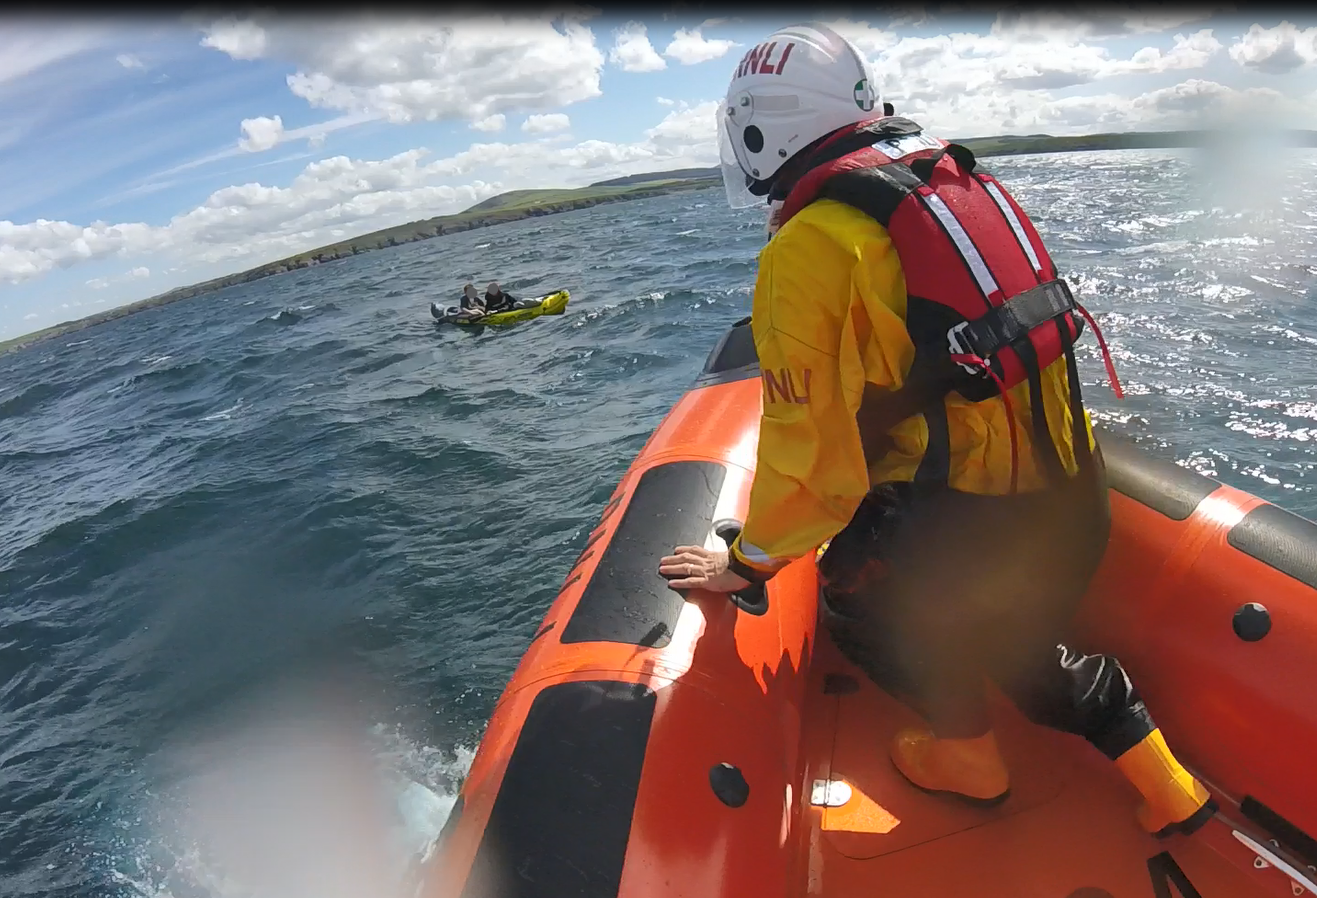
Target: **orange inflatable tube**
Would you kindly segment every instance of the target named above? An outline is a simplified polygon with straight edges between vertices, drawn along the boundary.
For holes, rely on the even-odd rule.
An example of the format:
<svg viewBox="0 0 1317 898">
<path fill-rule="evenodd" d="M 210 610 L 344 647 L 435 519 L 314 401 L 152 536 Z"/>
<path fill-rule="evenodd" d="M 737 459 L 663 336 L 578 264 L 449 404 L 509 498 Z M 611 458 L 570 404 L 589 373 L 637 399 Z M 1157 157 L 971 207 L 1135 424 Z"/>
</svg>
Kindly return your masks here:
<svg viewBox="0 0 1317 898">
<path fill-rule="evenodd" d="M 818 578 L 812 557 L 792 563 L 757 594 L 738 597 L 672 591 L 657 573 L 657 560 L 680 543 L 723 546 L 745 512 L 754 467 L 761 392 L 748 319 L 737 323 L 713 350 L 698 381 L 660 424 L 619 484 L 497 704 L 419 894 L 431 898 L 755 898 L 892 894 L 1061 898 L 1292 896 L 1317 887 L 1317 776 L 1303 759 L 1317 732 L 1317 525 L 1102 435 L 1115 517 L 1110 549 L 1080 617 L 1083 647 L 1115 653 L 1127 664 L 1176 753 L 1215 792 L 1223 811 L 1194 836 L 1155 841 L 1134 822 L 1137 794 L 1106 759 L 1081 740 L 1030 725 L 1003 700 L 994 705 L 999 740 L 1016 779 L 1009 800 L 985 810 L 914 791 L 890 766 L 886 741 L 915 716 L 850 666 L 818 625 Z"/>
</svg>

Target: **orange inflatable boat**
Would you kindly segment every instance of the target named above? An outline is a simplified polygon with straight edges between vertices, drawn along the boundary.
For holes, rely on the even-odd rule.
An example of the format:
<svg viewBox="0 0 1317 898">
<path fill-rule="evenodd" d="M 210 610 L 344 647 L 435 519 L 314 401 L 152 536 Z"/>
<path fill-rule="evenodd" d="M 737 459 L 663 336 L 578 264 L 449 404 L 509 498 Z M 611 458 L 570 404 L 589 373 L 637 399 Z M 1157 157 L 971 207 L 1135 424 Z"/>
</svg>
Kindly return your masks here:
<svg viewBox="0 0 1317 898">
<path fill-rule="evenodd" d="M 1081 739 L 1030 725 L 1000 696 L 993 707 L 1000 741 L 1014 778 L 1011 796 L 1000 807 L 982 809 L 918 792 L 896 773 L 886 753 L 891 735 L 915 716 L 845 661 L 818 623 L 818 578 L 812 557 L 791 564 L 753 599 L 670 591 L 656 570 L 659 558 L 683 542 L 722 547 L 745 512 L 754 464 L 762 388 L 747 318 L 719 341 L 692 390 L 669 412 L 622 479 L 498 703 L 419 893 L 427 898 L 727 898 L 915 896 L 922 898 L 1211 898 L 1303 895 L 1317 882 L 1317 524 L 1099 433 L 1112 485 L 1113 535 L 1081 617 L 1077 648 L 1115 653 L 1127 666 L 1177 756 L 1215 793 L 1221 812 L 1194 835 L 1155 840 L 1135 823 L 1139 796 L 1108 760 Z"/>
</svg>

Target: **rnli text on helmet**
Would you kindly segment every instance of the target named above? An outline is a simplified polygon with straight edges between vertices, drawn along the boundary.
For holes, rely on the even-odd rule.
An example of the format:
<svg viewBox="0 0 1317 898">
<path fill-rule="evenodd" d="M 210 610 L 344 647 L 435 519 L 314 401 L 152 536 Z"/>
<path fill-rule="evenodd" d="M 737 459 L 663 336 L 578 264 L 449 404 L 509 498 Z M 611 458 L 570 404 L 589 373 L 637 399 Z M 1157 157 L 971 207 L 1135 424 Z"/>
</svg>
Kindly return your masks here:
<svg viewBox="0 0 1317 898">
<path fill-rule="evenodd" d="M 735 77 L 739 78 L 751 74 L 772 74 L 781 75 L 786 62 L 795 44 L 792 42 L 785 45 L 775 66 L 772 59 L 772 54 L 778 42 L 774 41 L 766 44 L 759 44 L 749 51 L 740 62 Z"/>
</svg>

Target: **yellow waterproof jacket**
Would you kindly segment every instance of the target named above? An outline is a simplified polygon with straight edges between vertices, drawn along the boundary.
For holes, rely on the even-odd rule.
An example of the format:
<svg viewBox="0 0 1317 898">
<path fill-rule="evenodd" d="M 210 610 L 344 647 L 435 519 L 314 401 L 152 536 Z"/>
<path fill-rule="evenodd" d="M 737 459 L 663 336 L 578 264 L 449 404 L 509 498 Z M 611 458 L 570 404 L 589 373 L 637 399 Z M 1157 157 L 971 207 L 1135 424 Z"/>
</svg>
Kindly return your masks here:
<svg viewBox="0 0 1317 898">
<path fill-rule="evenodd" d="M 752 309 L 752 329 L 760 362 L 763 406 L 755 477 L 743 530 L 730 548 L 735 560 L 763 577 L 816 548 L 844 528 L 873 484 L 912 480 L 927 446 L 928 432 L 923 415 L 915 415 L 890 430 L 895 447 L 867 468 L 856 417 L 866 381 L 891 391 L 902 387 L 913 360 L 914 346 L 904 324 L 907 297 L 901 264 L 885 228 L 866 214 L 835 200 L 819 199 L 791 218 L 761 251 Z M 1010 490 L 1011 457 L 1006 405 L 999 396 L 975 404 L 953 393 L 946 398 L 951 457 L 949 487 L 974 494 L 1005 494 Z M 1046 418 L 1061 461 L 1071 475 L 1078 470 L 1073 447 L 1066 364 L 1063 356 L 1041 372 Z M 1033 456 L 1028 382 L 1010 390 L 1019 452 L 1018 491 L 1042 489 L 1046 481 Z"/>
</svg>

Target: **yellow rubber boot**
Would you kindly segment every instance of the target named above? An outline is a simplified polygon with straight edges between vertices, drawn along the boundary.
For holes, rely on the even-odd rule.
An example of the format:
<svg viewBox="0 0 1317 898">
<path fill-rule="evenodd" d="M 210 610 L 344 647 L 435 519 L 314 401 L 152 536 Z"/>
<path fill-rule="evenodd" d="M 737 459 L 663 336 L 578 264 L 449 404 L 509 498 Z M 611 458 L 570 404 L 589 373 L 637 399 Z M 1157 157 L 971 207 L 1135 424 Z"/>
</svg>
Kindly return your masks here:
<svg viewBox="0 0 1317 898">
<path fill-rule="evenodd" d="M 1144 797 L 1144 803 L 1137 812 L 1139 822 L 1146 831 L 1161 839 L 1175 833 L 1191 834 L 1205 824 L 1218 808 L 1207 790 L 1174 758 L 1159 729 L 1153 731 L 1138 744 L 1116 759 L 1115 763 L 1122 773 Z"/>
<path fill-rule="evenodd" d="M 1009 776 L 992 731 L 972 739 L 939 739 L 928 729 L 910 728 L 900 731 L 894 739 L 891 748 L 891 757 L 898 771 L 913 785 L 925 791 L 950 793 L 976 804 L 989 806 L 1001 803 L 1009 796 Z"/>
</svg>

